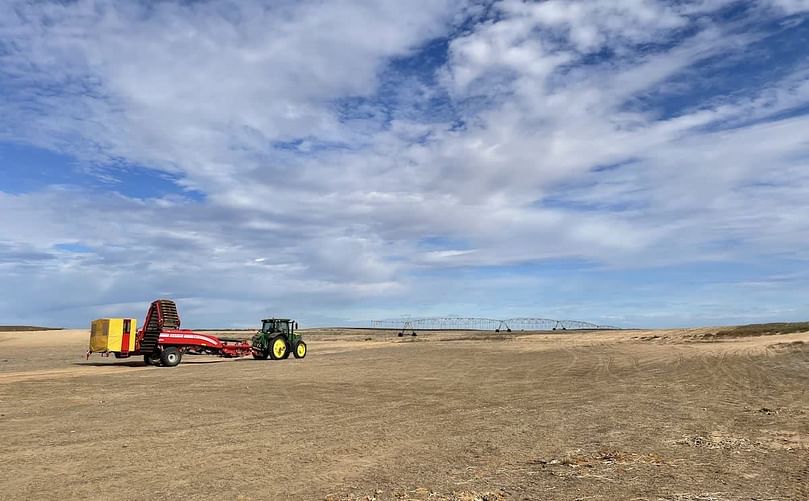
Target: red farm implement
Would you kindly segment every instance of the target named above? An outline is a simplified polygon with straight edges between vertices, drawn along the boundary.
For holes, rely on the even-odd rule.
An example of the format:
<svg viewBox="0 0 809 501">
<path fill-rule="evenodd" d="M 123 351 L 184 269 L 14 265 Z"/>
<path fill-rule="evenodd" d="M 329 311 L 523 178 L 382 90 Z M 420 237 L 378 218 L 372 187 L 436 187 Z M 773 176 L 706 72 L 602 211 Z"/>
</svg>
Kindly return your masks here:
<svg viewBox="0 0 809 501">
<path fill-rule="evenodd" d="M 181 328 L 181 324 L 175 303 L 170 300 L 162 299 L 151 302 L 142 328 L 137 330 L 133 340 L 132 333 L 136 328 L 136 321 L 132 319 L 102 319 L 93 321 L 91 329 L 90 348 L 86 354 L 98 352 L 108 355 L 112 353 L 117 358 L 127 358 L 133 356 L 142 356 L 147 365 L 174 367 L 180 363 L 184 354 L 195 355 L 212 355 L 231 358 L 252 355 L 253 349 L 249 342 L 241 340 L 229 340 L 208 334 L 204 334 Z"/>
</svg>

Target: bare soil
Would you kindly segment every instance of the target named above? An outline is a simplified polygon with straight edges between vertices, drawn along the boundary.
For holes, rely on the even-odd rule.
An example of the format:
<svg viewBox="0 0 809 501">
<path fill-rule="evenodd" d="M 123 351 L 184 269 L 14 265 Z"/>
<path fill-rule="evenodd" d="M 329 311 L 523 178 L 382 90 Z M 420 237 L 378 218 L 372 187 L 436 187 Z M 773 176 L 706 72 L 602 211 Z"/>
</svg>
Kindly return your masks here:
<svg viewBox="0 0 809 501">
<path fill-rule="evenodd" d="M 686 330 L 483 334 L 470 332 L 431 332 L 398 339 L 394 332 L 335 330 L 307 332 L 308 357 L 277 362 L 187 356 L 177 368 L 145 367 L 140 360 L 84 359 L 87 331 L 0 332 L 0 499 L 191 499 L 303 499 L 307 500 L 390 499 L 549 499 L 722 500 L 809 499 L 809 333 L 709 336 L 723 329 Z"/>
</svg>

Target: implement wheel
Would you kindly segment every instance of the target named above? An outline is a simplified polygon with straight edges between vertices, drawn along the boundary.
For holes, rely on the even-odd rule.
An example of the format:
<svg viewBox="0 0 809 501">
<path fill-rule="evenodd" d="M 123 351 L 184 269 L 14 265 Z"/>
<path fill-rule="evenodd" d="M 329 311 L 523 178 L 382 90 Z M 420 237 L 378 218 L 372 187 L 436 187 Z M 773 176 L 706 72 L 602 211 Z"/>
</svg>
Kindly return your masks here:
<svg viewBox="0 0 809 501">
<path fill-rule="evenodd" d="M 283 336 L 277 336 L 272 338 L 270 342 L 270 357 L 274 360 L 286 359 L 289 355 L 289 347 L 286 340 Z"/>
<path fill-rule="evenodd" d="M 182 352 L 178 348 L 169 346 L 163 349 L 160 356 L 160 360 L 163 366 L 168 367 L 173 367 L 177 365 L 181 362 L 182 356 Z"/>
<path fill-rule="evenodd" d="M 159 366 L 161 363 L 160 352 L 154 352 L 143 356 L 144 362 L 147 366 Z"/>
<path fill-rule="evenodd" d="M 307 351 L 307 346 L 302 340 L 297 342 L 293 350 L 294 357 L 298 359 L 305 358 Z"/>
</svg>

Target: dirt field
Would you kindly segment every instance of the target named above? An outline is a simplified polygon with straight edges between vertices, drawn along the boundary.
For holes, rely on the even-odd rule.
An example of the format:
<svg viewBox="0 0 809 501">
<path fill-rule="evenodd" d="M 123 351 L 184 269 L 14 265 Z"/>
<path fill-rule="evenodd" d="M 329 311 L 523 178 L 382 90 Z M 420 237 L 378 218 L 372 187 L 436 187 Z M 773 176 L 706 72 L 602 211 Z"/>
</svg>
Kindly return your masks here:
<svg viewBox="0 0 809 501">
<path fill-rule="evenodd" d="M 412 338 L 367 331 L 309 332 L 307 359 L 280 362 L 187 357 L 177 369 L 146 367 L 141 362 L 96 358 L 84 361 L 87 331 L 0 333 L 0 499 L 308 499 L 605 499 L 668 500 L 809 499 L 809 333 L 759 336 L 718 336 L 706 330 L 532 334 L 428 333 Z"/>
</svg>

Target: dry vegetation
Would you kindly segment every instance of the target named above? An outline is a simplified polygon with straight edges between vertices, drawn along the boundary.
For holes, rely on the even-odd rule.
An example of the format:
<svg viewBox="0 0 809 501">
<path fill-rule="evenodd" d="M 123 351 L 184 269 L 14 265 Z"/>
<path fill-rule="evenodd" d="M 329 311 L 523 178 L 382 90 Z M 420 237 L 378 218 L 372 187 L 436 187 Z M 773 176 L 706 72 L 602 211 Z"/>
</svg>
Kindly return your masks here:
<svg viewBox="0 0 809 501">
<path fill-rule="evenodd" d="M 278 362 L 192 357 L 175 369 L 145 367 L 137 361 L 94 358 L 85 363 L 86 331 L 0 333 L 0 425 L 3 453 L 0 457 L 0 499 L 225 499 L 434 500 L 603 499 L 668 500 L 809 499 L 809 329 L 778 326 L 650 331 L 523 333 L 430 332 L 400 339 L 391 331 L 345 330 L 306 331 L 310 352 L 306 359 Z"/>
<path fill-rule="evenodd" d="M 0 332 L 27 332 L 36 331 L 59 330 L 63 330 L 60 328 L 55 328 L 35 326 L 13 325 L 0 325 Z"/>
<path fill-rule="evenodd" d="M 809 322 L 798 322 L 794 323 L 780 323 L 754 324 L 720 329 L 714 335 L 719 338 L 757 336 L 767 335 L 784 334 L 809 331 Z"/>
</svg>

